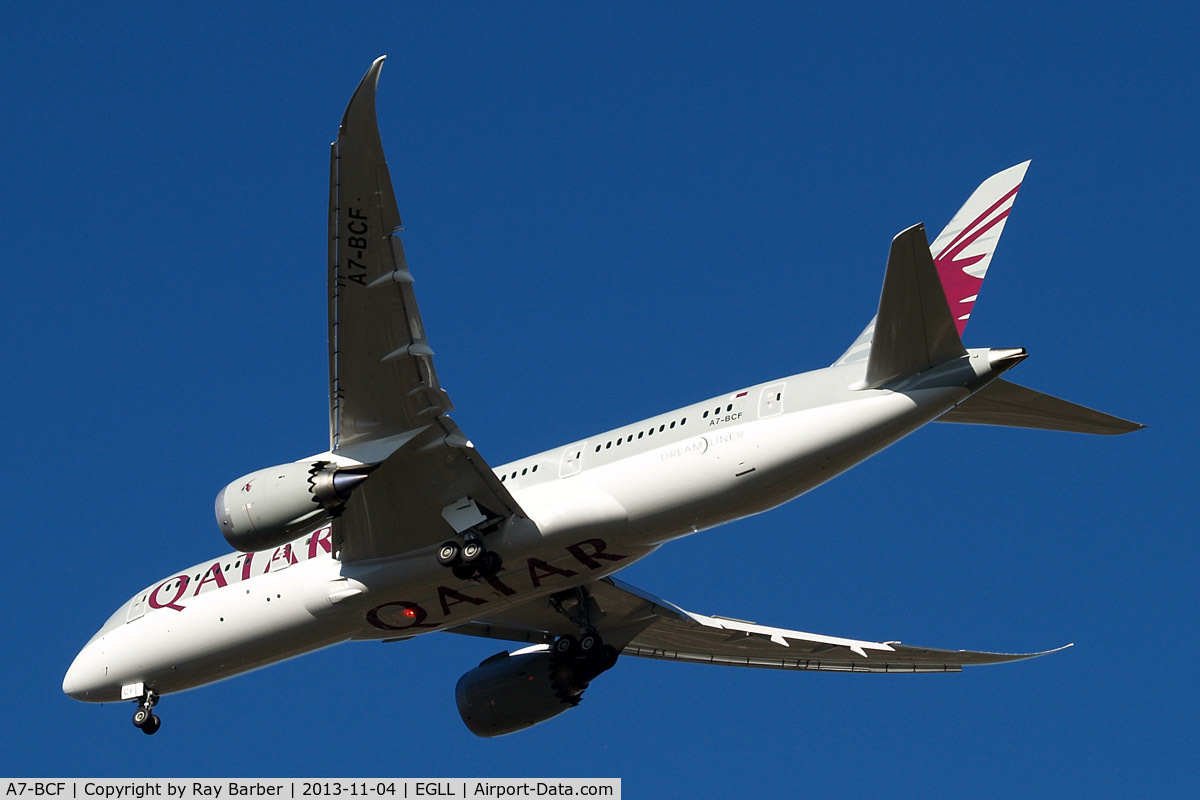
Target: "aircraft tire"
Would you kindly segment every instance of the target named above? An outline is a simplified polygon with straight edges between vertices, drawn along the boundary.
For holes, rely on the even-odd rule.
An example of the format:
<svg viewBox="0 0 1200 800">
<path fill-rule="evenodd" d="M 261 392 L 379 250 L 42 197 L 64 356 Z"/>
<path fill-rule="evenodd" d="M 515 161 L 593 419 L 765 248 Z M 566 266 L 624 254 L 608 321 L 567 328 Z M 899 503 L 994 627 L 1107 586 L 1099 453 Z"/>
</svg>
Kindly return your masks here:
<svg viewBox="0 0 1200 800">
<path fill-rule="evenodd" d="M 453 566 L 459 563 L 462 557 L 462 550 L 456 541 L 446 541 L 438 548 L 437 559 L 442 566 Z"/>
<path fill-rule="evenodd" d="M 142 732 L 148 735 L 152 735 L 159 730 L 161 723 L 160 718 L 156 715 L 151 714 L 145 724 L 141 728 Z"/>
<path fill-rule="evenodd" d="M 573 654 L 578 651 L 578 641 L 572 635 L 564 635 L 555 641 L 553 647 L 555 653 L 562 656 Z"/>
<path fill-rule="evenodd" d="M 502 567 L 502 559 L 499 554 L 493 551 L 486 551 L 479 559 L 477 563 L 479 573 L 485 577 L 492 577 L 499 573 Z"/>
<path fill-rule="evenodd" d="M 618 658 L 619 654 L 615 647 L 605 644 L 599 650 L 597 657 L 599 663 L 603 670 L 607 670 L 614 666 Z"/>
<path fill-rule="evenodd" d="M 481 542 L 470 539 L 468 539 L 461 548 L 461 558 L 464 563 L 473 563 L 484 555 L 486 550 Z"/>
<path fill-rule="evenodd" d="M 140 729 L 144 729 L 151 721 L 153 715 L 149 708 L 140 705 L 135 712 L 132 719 L 133 725 Z"/>
<path fill-rule="evenodd" d="M 579 647 L 580 651 L 583 655 L 590 656 L 599 652 L 603 644 L 601 637 L 597 634 L 588 632 L 579 638 Z"/>
</svg>

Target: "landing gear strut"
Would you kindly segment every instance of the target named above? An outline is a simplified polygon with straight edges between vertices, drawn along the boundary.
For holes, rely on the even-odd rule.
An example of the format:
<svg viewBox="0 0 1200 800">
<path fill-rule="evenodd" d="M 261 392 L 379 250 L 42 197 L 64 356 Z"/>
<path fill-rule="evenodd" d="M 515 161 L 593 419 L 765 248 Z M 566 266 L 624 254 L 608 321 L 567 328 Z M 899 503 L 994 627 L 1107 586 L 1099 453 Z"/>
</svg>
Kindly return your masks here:
<svg viewBox="0 0 1200 800">
<path fill-rule="evenodd" d="M 153 713 L 153 709 L 158 700 L 157 694 L 152 690 L 147 690 L 138 701 L 138 707 L 133 716 L 133 725 L 149 736 L 159 731 L 161 719 Z"/>
</svg>

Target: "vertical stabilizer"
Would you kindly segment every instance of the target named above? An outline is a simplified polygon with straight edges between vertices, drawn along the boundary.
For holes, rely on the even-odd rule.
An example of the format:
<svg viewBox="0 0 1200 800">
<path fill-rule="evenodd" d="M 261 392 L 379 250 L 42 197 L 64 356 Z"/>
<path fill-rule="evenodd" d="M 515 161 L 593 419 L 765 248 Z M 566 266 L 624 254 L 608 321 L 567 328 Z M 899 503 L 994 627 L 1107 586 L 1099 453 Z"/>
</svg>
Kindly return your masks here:
<svg viewBox="0 0 1200 800">
<path fill-rule="evenodd" d="M 933 258 L 960 337 L 965 327 L 1030 161 L 1026 161 L 994 175 L 982 183 L 973 193 L 931 245 Z"/>
<path fill-rule="evenodd" d="M 959 336 L 963 333 L 1007 219 L 1030 162 L 1026 161 L 995 174 L 980 184 L 934 241 L 931 247 L 931 254 Z M 861 362 L 866 359 L 871 348 L 876 322 L 874 318 L 833 365 Z"/>
</svg>

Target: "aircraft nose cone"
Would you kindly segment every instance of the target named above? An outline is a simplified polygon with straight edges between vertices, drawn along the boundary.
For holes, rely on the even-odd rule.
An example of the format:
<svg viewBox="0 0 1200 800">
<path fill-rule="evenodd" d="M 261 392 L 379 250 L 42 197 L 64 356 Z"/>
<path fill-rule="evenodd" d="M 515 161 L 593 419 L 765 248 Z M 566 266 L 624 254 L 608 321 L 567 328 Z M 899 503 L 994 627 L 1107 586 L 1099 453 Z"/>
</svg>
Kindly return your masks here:
<svg viewBox="0 0 1200 800">
<path fill-rule="evenodd" d="M 78 681 L 80 669 L 78 665 L 79 657 L 77 656 L 68 669 L 65 675 L 62 684 L 63 693 L 75 699 L 81 699 L 78 688 Z"/>
<path fill-rule="evenodd" d="M 85 647 L 75 658 L 65 674 L 62 684 L 63 692 L 74 699 L 84 701 L 93 701 L 96 694 L 104 685 L 104 669 L 95 663 L 94 653 L 89 651 L 90 647 Z"/>
</svg>

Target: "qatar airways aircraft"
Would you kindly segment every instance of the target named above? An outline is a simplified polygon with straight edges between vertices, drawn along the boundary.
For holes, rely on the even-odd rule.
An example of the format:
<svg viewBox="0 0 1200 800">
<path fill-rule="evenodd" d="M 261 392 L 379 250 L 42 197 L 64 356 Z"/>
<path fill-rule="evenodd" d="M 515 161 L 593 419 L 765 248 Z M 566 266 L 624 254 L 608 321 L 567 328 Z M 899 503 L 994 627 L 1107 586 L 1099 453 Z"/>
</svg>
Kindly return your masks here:
<svg viewBox="0 0 1200 800">
<path fill-rule="evenodd" d="M 731 391 L 492 468 L 448 414 L 453 406 L 439 381 L 398 232 L 400 219 L 376 123 L 375 95 L 382 57 L 370 67 L 349 103 L 332 149 L 329 225 L 330 442 L 327 452 L 248 474 L 231 483 L 216 496 L 216 519 L 233 552 L 149 584 L 116 610 L 78 654 L 62 682 L 65 694 L 87 702 L 136 701 L 134 724 L 149 735 L 161 725 L 153 709 L 160 698 L 347 640 L 401 640 L 440 630 L 527 644 L 487 659 L 458 680 L 456 704 L 469 730 L 484 737 L 527 728 L 577 705 L 590 682 L 625 656 L 774 669 L 899 673 L 944 672 L 1031 657 L 855 640 L 696 614 L 611 577 L 668 541 L 777 506 L 814 488 L 931 421 L 1002 425 L 1104 434 L 1124 433 L 1142 426 L 1019 386 L 999 377 L 1026 357 L 1023 349 L 965 349 L 960 338 L 1029 162 L 1006 169 L 981 184 L 930 247 L 921 224 L 899 233 L 892 242 L 876 317 L 841 357 L 828 367 Z"/>
</svg>

